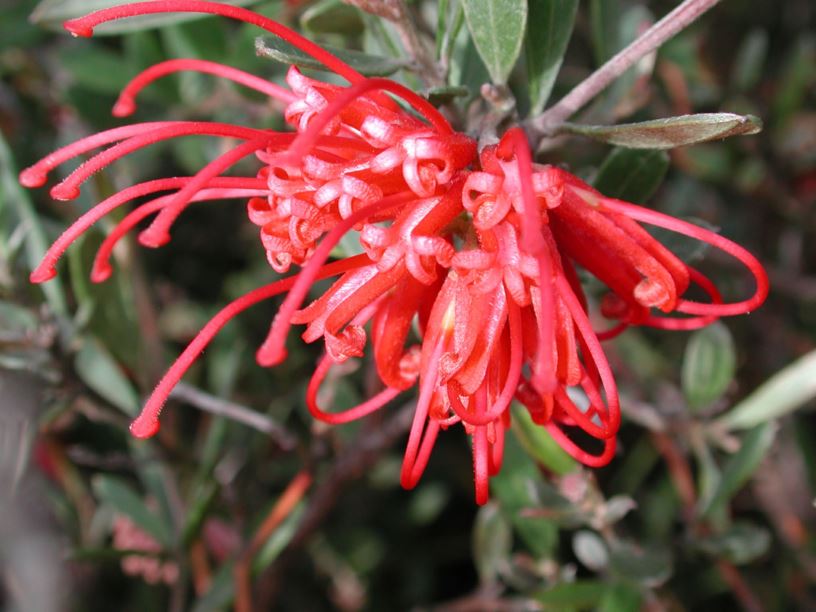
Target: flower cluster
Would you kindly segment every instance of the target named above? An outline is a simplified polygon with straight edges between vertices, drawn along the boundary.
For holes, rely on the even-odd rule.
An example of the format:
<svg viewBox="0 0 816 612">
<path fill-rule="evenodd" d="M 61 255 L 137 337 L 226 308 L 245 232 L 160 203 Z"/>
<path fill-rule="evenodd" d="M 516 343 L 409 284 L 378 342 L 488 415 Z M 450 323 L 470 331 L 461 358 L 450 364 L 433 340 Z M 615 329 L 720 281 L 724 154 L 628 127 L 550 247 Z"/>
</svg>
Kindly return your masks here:
<svg viewBox="0 0 816 612">
<path fill-rule="evenodd" d="M 512 127 L 497 144 L 478 150 L 475 141 L 456 131 L 429 102 L 392 80 L 363 77 L 343 62 L 277 23 L 243 9 L 213 2 L 162 0 L 105 9 L 65 24 L 75 35 L 90 35 L 97 24 L 129 16 L 167 11 L 210 12 L 254 23 L 286 39 L 349 81 L 347 88 L 314 80 L 291 67 L 284 88 L 230 67 L 197 60 L 170 60 L 146 70 L 128 85 L 113 110 L 119 117 L 132 113 L 138 91 L 162 75 L 187 69 L 212 73 L 265 93 L 286 104 L 285 119 L 294 131 L 283 133 L 215 123 L 161 122 L 127 126 L 96 134 L 53 153 L 20 175 L 26 186 L 42 186 L 50 169 L 77 156 L 108 145 L 50 191 L 56 199 L 72 199 L 89 176 L 128 153 L 159 141 L 194 134 L 227 137 L 240 143 L 192 176 L 153 180 L 121 190 L 79 218 L 53 245 L 31 277 L 37 283 L 54 276 L 56 262 L 72 241 L 110 211 L 136 198 L 169 191 L 133 209 L 103 241 L 91 277 L 98 282 L 111 275 L 110 257 L 115 243 L 149 215 L 157 215 L 138 239 L 151 248 L 166 243 L 174 220 L 194 201 L 248 197 L 248 219 L 257 226 L 269 263 L 280 274 L 298 265 L 299 272 L 256 290 L 228 305 L 202 329 L 161 381 L 130 430 L 140 438 L 157 433 L 159 412 L 173 387 L 224 323 L 252 304 L 288 292 L 256 357 L 260 365 L 271 366 L 285 359 L 284 342 L 291 325 L 305 325 L 304 341 L 323 340 L 325 351 L 308 386 L 307 405 L 316 419 L 340 424 L 370 414 L 415 385 L 419 395 L 400 478 L 404 487 L 413 487 L 422 475 L 439 431 L 461 423 L 471 437 L 477 502 L 487 501 L 489 476 L 498 472 L 514 399 L 575 458 L 588 466 L 604 466 L 613 456 L 621 415 L 615 381 L 600 342 L 633 325 L 685 330 L 703 327 L 721 316 L 748 312 L 763 302 L 768 290 L 766 275 L 757 260 L 741 247 L 708 230 L 604 195 L 557 167 L 534 164 L 523 130 Z M 705 241 L 740 260 L 755 277 L 756 291 L 750 299 L 726 305 L 711 281 L 663 247 L 641 224 L 658 226 Z M 330 412 L 319 406 L 319 388 L 333 365 L 364 356 L 368 345 L 383 389 L 361 404 L 343 412 Z M 605 333 L 593 331 L 577 269 L 591 273 L 610 290 L 601 303 L 602 314 L 618 323 Z M 332 250 L 348 231 L 358 236 L 361 254 L 329 262 Z M 262 165 L 255 177 L 224 177 L 221 173 L 253 153 Z M 323 295 L 304 307 L 307 292 L 318 279 L 339 277 Z M 694 302 L 684 297 L 692 282 L 709 295 L 710 303 Z"/>
</svg>

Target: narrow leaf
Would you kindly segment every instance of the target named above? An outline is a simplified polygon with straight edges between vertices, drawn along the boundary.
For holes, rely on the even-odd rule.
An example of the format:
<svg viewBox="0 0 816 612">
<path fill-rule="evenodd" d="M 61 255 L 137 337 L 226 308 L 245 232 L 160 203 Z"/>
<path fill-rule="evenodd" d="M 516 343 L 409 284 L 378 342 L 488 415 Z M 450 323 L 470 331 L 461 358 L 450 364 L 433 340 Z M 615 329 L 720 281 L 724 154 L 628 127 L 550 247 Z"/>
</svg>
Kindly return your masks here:
<svg viewBox="0 0 816 612">
<path fill-rule="evenodd" d="M 434 106 L 439 106 L 451 102 L 457 98 L 468 98 L 471 94 L 471 90 L 465 86 L 454 86 L 449 85 L 445 86 L 433 87 L 423 92 L 423 96 L 427 98 Z"/>
<path fill-rule="evenodd" d="M 74 364 L 77 373 L 84 383 L 95 392 L 133 418 L 139 412 L 139 399 L 133 387 L 111 355 L 103 347 L 95 338 L 88 338 L 83 342 L 82 346 L 76 356 Z"/>
<path fill-rule="evenodd" d="M 738 451 L 729 458 L 723 469 L 721 479 L 708 504 L 699 511 L 702 516 L 708 516 L 714 514 L 720 506 L 726 504 L 742 487 L 753 475 L 773 441 L 777 430 L 775 423 L 764 423 L 751 430 L 746 434 Z"/>
<path fill-rule="evenodd" d="M 480 509 L 477 515 L 473 534 L 473 556 L 482 583 L 491 583 L 495 581 L 503 566 L 507 565 L 512 545 L 512 534 L 509 524 L 500 511 L 497 503 L 488 503 Z"/>
<path fill-rule="evenodd" d="M 303 29 L 316 33 L 337 33 L 351 35 L 360 33 L 364 30 L 365 26 L 360 10 L 339 0 L 322 0 L 306 9 L 300 17 L 300 24 Z"/>
<path fill-rule="evenodd" d="M 521 408 L 517 405 L 513 405 L 512 427 L 521 445 L 533 459 L 539 462 L 558 475 L 563 475 L 576 469 L 577 464 L 558 444 L 543 427 L 533 422 L 527 410 Z"/>
<path fill-rule="evenodd" d="M 609 125 L 586 125 L 566 123 L 559 128 L 559 132 L 585 136 L 606 143 L 636 149 L 669 149 L 733 136 L 758 134 L 762 128 L 762 122 L 758 117 L 751 115 L 739 115 L 731 113 L 701 113 L 627 124 Z"/>
<path fill-rule="evenodd" d="M 542 111 L 550 95 L 572 32 L 577 11 L 578 0 L 529 0 L 529 13 L 527 23 L 525 43 L 525 55 L 531 106 L 530 115 L 536 114 Z"/>
<path fill-rule="evenodd" d="M 476 47 L 495 84 L 505 84 L 509 75 L 512 70 L 521 51 L 527 17 L 527 0 L 462 0 L 469 29 Z"/>
<path fill-rule="evenodd" d="M 163 520 L 148 508 L 140 496 L 130 486 L 120 479 L 103 475 L 96 475 L 91 483 L 95 494 L 100 501 L 109 505 L 118 512 L 130 518 L 135 524 L 155 538 L 158 542 L 168 548 L 173 544 L 169 529 Z"/>
<path fill-rule="evenodd" d="M 546 606 L 547 610 L 556 610 L 595 609 L 608 588 L 607 583 L 603 581 L 587 580 L 580 580 L 573 582 L 564 582 L 540 592 L 534 598 Z"/>
<path fill-rule="evenodd" d="M 83 16 L 95 11 L 114 6 L 130 3 L 134 0 L 42 0 L 36 7 L 32 13 L 30 19 L 35 24 L 51 29 L 62 31 L 64 21 Z M 207 16 L 200 13 L 175 13 L 171 12 L 133 17 L 103 24 L 94 29 L 95 35 L 112 35 L 161 27 L 166 25 L 199 19 Z M 221 2 L 237 6 L 246 6 L 254 3 L 259 0 L 221 0 Z"/>
<path fill-rule="evenodd" d="M 727 389 L 733 379 L 736 367 L 736 357 L 733 339 L 727 327 L 720 323 L 716 323 L 694 333 L 687 344 L 682 369 L 682 387 L 689 405 L 693 408 L 702 408 L 720 398 Z"/>
<path fill-rule="evenodd" d="M 735 564 L 741 565 L 749 563 L 764 555 L 769 549 L 771 542 L 771 535 L 766 528 L 749 522 L 741 521 L 733 524 L 723 533 L 709 536 L 695 543 L 698 548 L 716 558 L 724 558 Z"/>
<path fill-rule="evenodd" d="M 365 76 L 387 76 L 411 64 L 408 60 L 375 56 L 358 51 L 335 48 L 327 45 L 323 45 L 324 49 L 348 64 Z M 320 62 L 279 38 L 271 36 L 257 37 L 255 48 L 258 56 L 270 59 L 287 64 L 292 64 L 302 68 L 326 70 L 325 66 Z"/>
<path fill-rule="evenodd" d="M 35 269 L 48 247 L 49 242 L 44 229 L 27 192 L 18 184 L 16 165 L 9 147 L 0 130 L 0 220 L 12 227 L 19 222 L 25 229 L 25 258 L 28 269 Z M 62 284 L 60 279 L 56 278 L 40 286 L 53 313 L 67 317 L 68 309 Z"/>
<path fill-rule="evenodd" d="M 662 182 L 669 165 L 669 159 L 667 153 L 660 151 L 641 151 L 629 149 L 615 149 L 606 157 L 599 170 L 593 186 L 606 196 L 622 199 L 634 203 L 644 203 L 656 190 Z"/>
<path fill-rule="evenodd" d="M 789 413 L 816 396 L 816 351 L 812 351 L 774 375 L 732 409 L 729 413 L 718 419 L 718 423 L 734 429 L 747 429 Z"/>
</svg>

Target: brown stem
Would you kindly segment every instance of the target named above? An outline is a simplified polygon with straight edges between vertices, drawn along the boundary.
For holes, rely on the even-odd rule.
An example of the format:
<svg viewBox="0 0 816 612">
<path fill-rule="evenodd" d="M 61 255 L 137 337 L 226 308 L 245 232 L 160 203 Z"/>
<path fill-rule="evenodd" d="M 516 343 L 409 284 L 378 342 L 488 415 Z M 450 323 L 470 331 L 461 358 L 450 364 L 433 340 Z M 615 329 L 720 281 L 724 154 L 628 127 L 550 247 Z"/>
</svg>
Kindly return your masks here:
<svg viewBox="0 0 816 612">
<path fill-rule="evenodd" d="M 696 493 L 693 475 L 688 461 L 669 435 L 663 432 L 652 432 L 651 437 L 658 451 L 663 457 L 666 462 L 669 473 L 683 505 L 684 520 L 689 523 L 694 519 L 696 500 Z"/>
<path fill-rule="evenodd" d="M 216 397 L 186 383 L 181 382 L 172 390 L 171 397 L 185 402 L 201 410 L 239 422 L 268 435 L 284 450 L 292 450 L 296 445 L 295 437 L 267 416 L 242 405 Z"/>
<path fill-rule="evenodd" d="M 541 114 L 525 122 L 525 129 L 534 142 L 553 133 L 555 129 L 603 90 L 639 60 L 659 47 L 719 2 L 721 0 L 686 0 L 678 6 L 629 45 L 614 56 L 578 85 L 556 104 Z"/>
<path fill-rule="evenodd" d="M 764 608 L 761 602 L 748 585 L 737 568 L 731 563 L 723 559 L 718 559 L 716 563 L 719 571 L 722 577 L 734 594 L 738 601 L 742 609 L 746 612 L 763 612 Z"/>
</svg>

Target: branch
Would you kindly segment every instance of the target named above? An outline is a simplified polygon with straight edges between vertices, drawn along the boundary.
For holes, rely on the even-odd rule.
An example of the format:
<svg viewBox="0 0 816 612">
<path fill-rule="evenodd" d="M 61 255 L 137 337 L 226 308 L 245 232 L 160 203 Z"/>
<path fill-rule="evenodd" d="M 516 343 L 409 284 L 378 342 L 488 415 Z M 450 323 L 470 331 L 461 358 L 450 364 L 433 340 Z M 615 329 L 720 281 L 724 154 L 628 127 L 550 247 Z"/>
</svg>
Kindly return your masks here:
<svg viewBox="0 0 816 612">
<path fill-rule="evenodd" d="M 535 142 L 543 137 L 551 135 L 553 131 L 643 57 L 658 48 L 669 39 L 692 23 L 721 0 L 685 0 L 633 42 L 614 56 L 578 85 L 556 104 L 538 116 L 527 120 L 524 127 L 531 140 Z"/>
<path fill-rule="evenodd" d="M 236 403 L 216 397 L 186 383 L 180 381 L 170 394 L 171 398 L 183 401 L 203 411 L 216 415 L 225 417 L 248 426 L 268 435 L 284 450 L 290 450 L 296 447 L 296 440 L 291 434 L 278 424 L 268 417 L 251 409 Z"/>
</svg>

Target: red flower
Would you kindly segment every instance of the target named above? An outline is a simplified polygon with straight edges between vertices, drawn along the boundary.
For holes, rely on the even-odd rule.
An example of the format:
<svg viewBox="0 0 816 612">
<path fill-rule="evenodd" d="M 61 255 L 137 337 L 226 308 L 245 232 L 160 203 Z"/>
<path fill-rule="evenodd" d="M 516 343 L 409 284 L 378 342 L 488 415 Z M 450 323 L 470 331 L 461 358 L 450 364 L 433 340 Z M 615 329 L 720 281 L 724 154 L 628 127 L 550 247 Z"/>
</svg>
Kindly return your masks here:
<svg viewBox="0 0 816 612">
<path fill-rule="evenodd" d="M 147 247 L 165 244 L 174 221 L 191 202 L 248 196 L 248 216 L 257 227 L 271 267 L 282 274 L 296 264 L 300 272 L 254 291 L 228 305 L 206 325 L 165 375 L 130 429 L 136 437 L 156 434 L 159 414 L 171 390 L 217 332 L 231 318 L 257 302 L 288 292 L 256 357 L 261 365 L 273 365 L 285 359 L 284 342 L 291 324 L 305 324 L 304 341 L 324 340 L 325 352 L 308 386 L 307 404 L 314 417 L 332 423 L 344 423 L 373 412 L 416 384 L 420 390 L 400 480 L 405 488 L 414 487 L 425 468 L 439 430 L 461 422 L 472 438 L 477 503 L 487 501 L 489 476 L 499 471 L 510 403 L 515 399 L 575 458 L 590 466 L 604 466 L 613 456 L 621 416 L 615 381 L 599 342 L 634 324 L 684 330 L 705 326 L 720 316 L 749 312 L 763 302 L 769 286 L 761 265 L 746 250 L 712 232 L 649 210 L 606 197 L 562 169 L 534 164 L 524 133 L 517 127 L 477 155 L 475 141 L 454 131 L 442 115 L 425 100 L 392 80 L 365 78 L 338 59 L 279 24 L 241 8 L 210 2 L 167 0 L 114 7 L 65 23 L 71 33 L 88 36 L 98 23 L 135 15 L 171 11 L 215 13 L 257 24 L 309 53 L 352 84 L 346 88 L 309 79 L 292 66 L 285 89 L 233 68 L 199 60 L 170 60 L 144 71 L 126 87 L 113 111 L 118 117 L 133 113 L 137 92 L 158 77 L 183 69 L 215 74 L 263 92 L 287 104 L 285 119 L 296 131 L 292 134 L 203 122 L 161 122 L 122 127 L 91 136 L 52 154 L 20 174 L 23 185 L 42 186 L 50 169 L 74 157 L 110 144 L 50 191 L 56 199 L 73 199 L 88 176 L 132 151 L 169 138 L 198 134 L 235 138 L 242 142 L 192 176 L 151 181 L 122 190 L 83 215 L 55 242 L 31 277 L 36 283 L 53 277 L 57 260 L 73 240 L 111 210 L 139 197 L 171 191 L 137 207 L 117 225 L 100 247 L 91 276 L 96 283 L 111 275 L 109 257 L 116 242 L 148 215 L 158 214 L 139 239 Z M 678 259 L 641 227 L 641 223 L 663 227 L 705 241 L 742 261 L 756 278 L 757 290 L 749 300 L 725 305 L 710 280 Z M 332 365 L 365 354 L 369 334 L 383 390 L 362 404 L 341 413 L 327 412 L 317 404 L 319 387 Z M 597 277 L 611 290 L 602 305 L 602 313 L 619 324 L 597 335 L 591 328 L 576 265 Z M 333 247 L 350 231 L 356 231 L 363 254 L 327 263 Z M 256 177 L 226 178 L 220 173 L 252 153 L 264 164 Z M 314 281 L 340 275 L 328 291 L 304 308 L 303 302 Z M 709 294 L 712 303 L 691 302 L 683 297 L 692 281 Z M 424 121 L 399 107 L 387 93 L 403 99 Z M 685 318 L 665 317 L 672 312 L 693 315 Z M 411 336 L 416 321 L 420 337 Z"/>
</svg>

